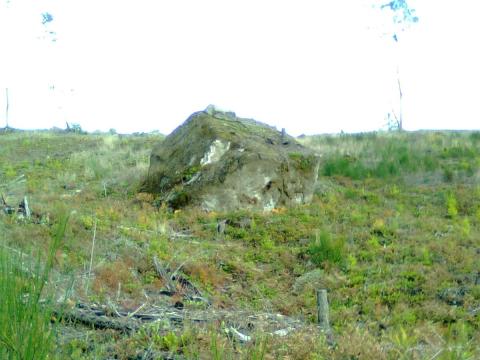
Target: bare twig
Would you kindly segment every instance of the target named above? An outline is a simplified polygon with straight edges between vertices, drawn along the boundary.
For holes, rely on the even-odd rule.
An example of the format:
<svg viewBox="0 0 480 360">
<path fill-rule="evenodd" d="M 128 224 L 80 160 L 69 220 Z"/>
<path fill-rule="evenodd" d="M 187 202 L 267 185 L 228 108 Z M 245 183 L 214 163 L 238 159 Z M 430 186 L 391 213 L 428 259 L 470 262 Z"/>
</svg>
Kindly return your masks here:
<svg viewBox="0 0 480 360">
<path fill-rule="evenodd" d="M 186 260 L 178 266 L 174 272 L 173 272 L 171 276 L 170 275 L 171 280 L 175 280 L 175 277 L 176 279 L 178 273 L 189 260 L 188 259 Z"/>
<path fill-rule="evenodd" d="M 118 311 L 116 306 L 113 302 L 108 299 L 108 306 L 112 308 L 116 316 L 120 317 L 122 316 Z"/>
<path fill-rule="evenodd" d="M 232 327 L 231 327 L 227 330 L 229 334 L 233 335 L 235 339 L 239 340 L 241 342 L 248 342 L 252 340 L 252 337 L 241 333 L 239 331 Z"/>
<path fill-rule="evenodd" d="M 97 220 L 95 219 L 93 232 L 92 243 L 90 260 L 88 274 L 86 287 L 85 294 L 88 296 L 89 287 L 91 274 L 92 270 L 93 262 L 93 257 L 95 244 L 96 234 L 97 224 Z"/>
<path fill-rule="evenodd" d="M 190 260 L 187 260 L 180 264 L 172 274 L 170 270 L 170 266 L 168 265 L 164 267 L 155 255 L 153 258 L 154 267 L 158 275 L 162 278 L 165 283 L 166 290 L 173 295 L 177 292 L 177 288 L 176 284 L 178 284 L 187 292 L 184 295 L 184 297 L 190 300 L 197 301 L 201 301 L 209 304 L 209 302 L 196 287 L 187 279 L 183 276 L 179 274 L 181 268 Z"/>
<path fill-rule="evenodd" d="M 134 311 L 128 314 L 128 318 L 129 316 L 130 318 L 134 316 L 142 309 L 146 306 L 146 303 L 145 303 L 140 306 Z"/>
<path fill-rule="evenodd" d="M 154 267 L 158 275 L 163 279 L 166 284 L 167 290 L 172 292 L 175 290 L 175 286 L 172 281 L 171 277 L 168 276 L 167 269 L 164 268 L 161 264 L 156 255 L 153 258 Z"/>
<path fill-rule="evenodd" d="M 443 351 L 443 349 L 440 349 L 439 351 L 430 358 L 430 360 L 433 360 L 437 358 Z"/>
<path fill-rule="evenodd" d="M 402 131 L 403 129 L 403 102 L 402 104 L 403 98 L 403 94 L 400 79 L 399 69 L 397 66 L 397 79 L 399 94 L 399 117 L 398 122 L 399 130 Z"/>
</svg>

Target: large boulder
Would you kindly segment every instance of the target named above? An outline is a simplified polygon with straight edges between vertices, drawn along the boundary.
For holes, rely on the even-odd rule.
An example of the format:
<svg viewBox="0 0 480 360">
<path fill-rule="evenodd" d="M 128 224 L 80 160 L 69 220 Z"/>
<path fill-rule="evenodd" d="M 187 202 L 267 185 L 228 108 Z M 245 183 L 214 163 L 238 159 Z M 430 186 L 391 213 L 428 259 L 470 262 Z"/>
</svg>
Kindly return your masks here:
<svg viewBox="0 0 480 360">
<path fill-rule="evenodd" d="M 154 148 L 151 155 L 149 172 L 142 190 L 158 195 L 159 199 L 170 207 L 176 209 L 188 206 L 198 206 L 208 211 L 227 211 L 239 209 L 248 209 L 268 211 L 278 207 L 309 203 L 312 198 L 318 176 L 319 160 L 316 155 L 295 141 L 292 137 L 269 126 L 251 119 L 238 118 L 233 112 L 221 111 L 210 105 L 206 110 L 194 113 L 179 127 Z"/>
</svg>

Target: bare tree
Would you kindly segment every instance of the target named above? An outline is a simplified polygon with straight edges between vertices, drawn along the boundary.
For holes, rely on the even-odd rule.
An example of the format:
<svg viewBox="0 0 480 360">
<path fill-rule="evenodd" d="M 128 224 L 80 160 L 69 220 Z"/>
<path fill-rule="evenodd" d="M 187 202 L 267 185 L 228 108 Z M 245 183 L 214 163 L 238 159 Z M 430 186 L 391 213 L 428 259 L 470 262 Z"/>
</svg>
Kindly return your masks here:
<svg viewBox="0 0 480 360">
<path fill-rule="evenodd" d="M 407 4 L 407 0 L 394 0 L 384 3 L 385 0 L 376 0 L 376 2 L 380 2 L 382 4 L 375 6 L 381 10 L 389 10 L 392 17 L 391 22 L 392 27 L 386 28 L 386 33 L 394 40 L 395 44 L 398 44 L 401 32 L 405 31 L 410 25 L 418 22 L 419 20 L 414 9 Z M 399 102 L 397 111 L 393 110 L 393 115 L 395 118 L 395 125 L 398 130 L 403 130 L 403 94 L 400 75 L 399 65 L 397 65 L 397 79 Z"/>
<path fill-rule="evenodd" d="M 10 128 L 9 127 L 9 90 L 8 88 L 4 89 L 6 90 L 6 129 Z"/>
</svg>

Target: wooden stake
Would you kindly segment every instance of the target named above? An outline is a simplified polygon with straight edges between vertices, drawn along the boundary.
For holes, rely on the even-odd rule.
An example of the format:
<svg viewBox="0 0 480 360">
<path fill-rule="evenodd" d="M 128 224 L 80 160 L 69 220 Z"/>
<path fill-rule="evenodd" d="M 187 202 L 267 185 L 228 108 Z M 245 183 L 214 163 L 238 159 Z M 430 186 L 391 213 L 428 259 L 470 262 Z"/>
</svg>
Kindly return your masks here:
<svg viewBox="0 0 480 360">
<path fill-rule="evenodd" d="M 29 207 L 27 198 L 28 197 L 24 196 L 24 205 L 25 215 L 28 220 L 31 216 L 31 211 Z"/>
<path fill-rule="evenodd" d="M 217 232 L 220 236 L 224 235 L 226 227 L 227 220 L 219 220 L 221 221 L 217 222 Z"/>
<path fill-rule="evenodd" d="M 323 289 L 319 289 L 321 290 L 317 290 L 317 314 L 318 322 L 320 326 L 321 329 L 326 332 L 330 332 L 329 317 L 329 307 L 327 297 L 327 290 Z"/>
</svg>

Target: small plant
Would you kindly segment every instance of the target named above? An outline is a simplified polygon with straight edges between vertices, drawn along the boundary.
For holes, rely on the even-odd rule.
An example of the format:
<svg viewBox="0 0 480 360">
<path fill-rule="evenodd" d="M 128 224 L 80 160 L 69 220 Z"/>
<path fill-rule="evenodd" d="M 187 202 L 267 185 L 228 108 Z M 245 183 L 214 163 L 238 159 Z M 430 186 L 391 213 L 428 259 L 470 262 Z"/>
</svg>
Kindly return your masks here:
<svg viewBox="0 0 480 360">
<path fill-rule="evenodd" d="M 456 218 L 458 214 L 458 210 L 457 201 L 454 194 L 453 193 L 449 193 L 447 196 L 446 202 L 447 208 L 447 214 L 449 218 L 454 219 Z"/>
<path fill-rule="evenodd" d="M 261 240 L 260 242 L 260 246 L 262 250 L 266 251 L 270 251 L 274 249 L 275 247 L 275 243 L 269 236 L 264 236 Z"/>
<path fill-rule="evenodd" d="M 314 264 L 318 266 L 323 266 L 325 262 L 329 262 L 333 264 L 343 264 L 345 259 L 344 241 L 341 239 L 332 240 L 331 235 L 323 231 L 316 234 L 315 239 L 309 246 L 307 252 L 311 259 Z"/>
<path fill-rule="evenodd" d="M 267 336 L 262 338 L 258 339 L 253 346 L 252 346 L 248 349 L 246 358 L 248 359 L 255 360 L 261 360 L 265 359 L 266 354 L 267 350 L 268 340 Z"/>
<path fill-rule="evenodd" d="M 388 194 L 393 198 L 395 198 L 399 196 L 401 192 L 399 188 L 396 184 L 393 184 L 388 190 Z"/>
<path fill-rule="evenodd" d="M 224 345 L 220 340 L 217 333 L 213 328 L 209 331 L 211 332 L 210 337 L 210 351 L 211 359 L 216 360 L 222 360 L 226 358 L 225 353 L 226 350 Z"/>
<path fill-rule="evenodd" d="M 418 341 L 416 334 L 412 334 L 408 332 L 401 326 L 396 332 L 391 335 L 391 339 L 396 358 L 399 359 L 408 359 L 416 345 Z"/>
<path fill-rule="evenodd" d="M 422 259 L 422 264 L 426 266 L 430 266 L 433 264 L 432 255 L 428 248 L 426 247 L 425 246 L 422 250 L 421 261 Z"/>
<path fill-rule="evenodd" d="M 179 348 L 181 344 L 181 338 L 174 333 L 175 332 L 169 331 L 166 335 L 162 337 L 162 342 L 164 346 L 169 352 L 173 354 L 176 353 Z"/>
<path fill-rule="evenodd" d="M 443 178 L 445 182 L 449 182 L 449 183 L 453 182 L 454 178 L 454 171 L 449 167 L 445 167 L 443 170 Z"/>
<path fill-rule="evenodd" d="M 302 171 L 308 171 L 312 169 L 314 167 L 315 163 L 315 157 L 313 156 L 306 156 L 300 153 L 290 153 L 289 155 L 290 161 L 291 159 L 294 163 L 296 168 Z"/>
<path fill-rule="evenodd" d="M 470 234 L 471 230 L 470 223 L 468 218 L 464 218 L 460 223 L 460 226 L 461 232 L 464 237 L 468 237 Z"/>
</svg>

